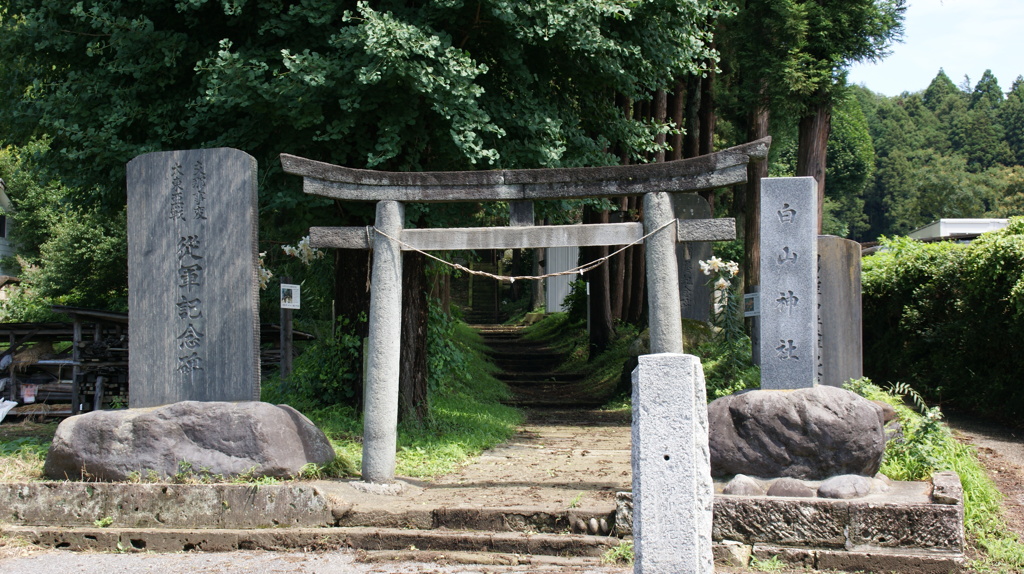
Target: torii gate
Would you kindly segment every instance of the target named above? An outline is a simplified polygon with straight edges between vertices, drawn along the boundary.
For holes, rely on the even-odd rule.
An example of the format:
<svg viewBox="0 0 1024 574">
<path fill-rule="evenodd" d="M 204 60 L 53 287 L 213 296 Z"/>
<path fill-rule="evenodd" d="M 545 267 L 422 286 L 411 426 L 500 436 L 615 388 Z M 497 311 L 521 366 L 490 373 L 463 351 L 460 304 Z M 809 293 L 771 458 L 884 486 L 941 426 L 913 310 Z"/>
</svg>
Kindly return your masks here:
<svg viewBox="0 0 1024 574">
<path fill-rule="evenodd" d="M 736 223 L 730 218 L 678 221 L 673 214 L 670 193 L 699 191 L 747 182 L 747 163 L 765 159 L 772 139 L 766 138 L 696 158 L 659 163 L 605 167 L 444 172 L 388 172 L 346 168 L 285 154 L 280 157 L 285 173 L 303 176 L 305 193 L 352 201 L 377 201 L 374 227 L 310 228 L 311 245 L 321 247 L 373 250 L 363 444 L 362 478 L 370 483 L 389 483 L 394 479 L 398 415 L 401 307 L 402 250 L 524 249 L 566 246 L 628 245 L 645 238 L 651 354 L 683 352 L 676 251 L 676 242 L 734 240 Z M 617 197 L 643 194 L 644 222 L 556 226 L 533 226 L 533 200 Z M 403 229 L 405 202 L 457 202 L 510 201 L 512 228 Z"/>
</svg>

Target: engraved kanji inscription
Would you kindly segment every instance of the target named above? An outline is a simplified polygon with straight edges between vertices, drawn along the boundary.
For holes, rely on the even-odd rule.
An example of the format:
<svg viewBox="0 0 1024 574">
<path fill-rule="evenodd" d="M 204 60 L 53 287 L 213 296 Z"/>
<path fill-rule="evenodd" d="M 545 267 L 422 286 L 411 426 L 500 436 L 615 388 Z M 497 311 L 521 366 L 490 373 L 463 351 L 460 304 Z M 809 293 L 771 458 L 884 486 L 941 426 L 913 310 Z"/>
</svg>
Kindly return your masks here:
<svg viewBox="0 0 1024 574">
<path fill-rule="evenodd" d="M 791 207 L 788 203 L 784 203 L 781 209 L 777 210 L 777 214 L 781 224 L 790 224 L 794 223 L 797 211 Z"/>
<path fill-rule="evenodd" d="M 179 219 L 185 222 L 185 202 L 183 182 L 183 172 L 181 164 L 174 164 L 171 170 L 171 198 L 169 215 L 169 219 L 175 220 Z"/>
<path fill-rule="evenodd" d="M 178 345 L 180 349 L 194 349 L 200 346 L 204 337 L 204 333 L 200 332 L 190 323 L 182 334 L 175 338 L 179 341 Z"/>
<path fill-rule="evenodd" d="M 780 345 L 775 349 L 778 353 L 777 358 L 781 360 L 799 359 L 799 357 L 796 353 L 797 347 L 793 344 L 793 340 L 780 340 Z"/>
<path fill-rule="evenodd" d="M 201 248 L 199 235 L 189 235 L 187 236 L 179 237 L 177 248 L 177 256 L 180 260 L 186 257 L 189 257 L 193 259 L 203 259 L 202 255 L 199 254 Z"/>
<path fill-rule="evenodd" d="M 798 305 L 800 298 L 793 293 L 794 292 L 790 290 L 786 292 L 780 292 L 780 297 L 775 300 L 779 311 L 786 312 L 790 312 Z"/>
<path fill-rule="evenodd" d="M 196 352 L 193 352 L 186 356 L 178 357 L 178 365 L 176 370 L 186 375 L 191 375 L 198 370 L 203 370 L 203 358 L 199 356 Z"/>
<path fill-rule="evenodd" d="M 197 298 L 190 299 L 184 295 L 180 295 L 180 301 L 176 303 L 178 318 L 185 319 L 195 319 L 202 316 L 201 304 L 201 300 Z"/>
<path fill-rule="evenodd" d="M 178 277 L 179 281 L 178 286 L 184 288 L 190 292 L 195 288 L 200 287 L 203 283 L 203 267 L 198 264 L 180 266 L 178 270 Z"/>
<path fill-rule="evenodd" d="M 778 256 L 778 263 L 781 265 L 787 263 L 796 263 L 800 255 L 797 252 L 793 251 L 786 245 Z"/>
<path fill-rule="evenodd" d="M 203 220 L 207 219 L 205 209 L 205 201 L 206 176 L 203 163 L 200 159 L 194 166 L 192 183 L 193 193 L 193 206 L 194 216 L 196 220 Z"/>
</svg>

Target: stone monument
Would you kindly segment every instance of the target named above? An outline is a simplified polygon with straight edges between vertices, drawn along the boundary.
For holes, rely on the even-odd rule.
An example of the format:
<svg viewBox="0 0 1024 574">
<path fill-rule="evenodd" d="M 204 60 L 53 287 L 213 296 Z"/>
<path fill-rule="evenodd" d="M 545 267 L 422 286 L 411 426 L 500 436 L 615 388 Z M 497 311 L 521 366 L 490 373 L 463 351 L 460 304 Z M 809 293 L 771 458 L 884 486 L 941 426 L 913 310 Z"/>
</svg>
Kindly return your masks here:
<svg viewBox="0 0 1024 574">
<path fill-rule="evenodd" d="M 712 255 L 712 247 L 710 242 L 682 242 L 677 245 L 677 261 L 679 277 L 680 301 L 682 318 L 708 322 L 710 313 L 711 298 L 706 276 L 700 271 L 699 262 L 708 260 Z M 707 219 L 712 218 L 711 208 L 707 200 L 695 193 L 675 194 L 672 198 L 673 211 L 679 220 Z"/>
<path fill-rule="evenodd" d="M 127 165 L 130 345 L 130 407 L 149 407 L 187 400 L 208 401 L 258 401 L 260 392 L 256 160 L 238 149 L 215 149 L 148 153 L 135 158 Z"/>
<path fill-rule="evenodd" d="M 861 250 L 858 242 L 834 236 L 819 236 L 817 240 L 818 252 L 817 274 L 818 278 L 818 344 L 817 379 L 820 384 L 839 387 L 852 379 L 863 377 L 862 362 L 863 348 L 862 331 L 861 282 Z"/>
<path fill-rule="evenodd" d="M 633 373 L 632 407 L 633 411 L 632 440 L 633 526 L 636 574 L 710 573 L 714 571 L 710 532 L 712 527 L 713 488 L 708 438 L 708 415 L 704 377 L 700 360 L 692 355 L 666 353 L 639 356 L 639 364 Z"/>
<path fill-rule="evenodd" d="M 811 177 L 790 178 L 767 178 L 762 181 L 760 225 L 761 239 L 760 268 L 761 325 L 760 342 L 761 389 L 794 389 L 814 386 L 817 373 L 817 181 Z"/>
</svg>

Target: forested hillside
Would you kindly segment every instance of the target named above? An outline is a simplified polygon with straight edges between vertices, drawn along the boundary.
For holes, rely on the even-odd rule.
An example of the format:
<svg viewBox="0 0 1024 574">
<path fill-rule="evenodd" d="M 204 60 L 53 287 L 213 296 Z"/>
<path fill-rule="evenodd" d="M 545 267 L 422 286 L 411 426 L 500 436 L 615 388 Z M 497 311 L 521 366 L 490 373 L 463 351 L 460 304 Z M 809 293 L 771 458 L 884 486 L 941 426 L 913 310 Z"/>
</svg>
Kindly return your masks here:
<svg viewBox="0 0 1024 574">
<path fill-rule="evenodd" d="M 1004 217 L 1024 214 L 1024 78 L 1018 76 L 1006 92 L 989 70 L 973 86 L 966 78 L 958 87 L 942 70 L 925 90 L 889 98 L 859 86 L 850 87 L 850 100 L 841 109 L 845 120 L 835 122 L 829 146 L 830 187 L 826 193 L 838 208 L 834 214 L 838 223 L 848 228 L 851 239 L 865 240 L 906 233 L 941 218 Z M 855 186 L 833 186 L 852 177 L 840 171 L 851 163 L 843 161 L 858 144 L 873 149 L 873 158 L 859 198 Z M 845 130 L 843 125 L 866 126 L 870 139 L 865 143 L 857 130 Z"/>
</svg>

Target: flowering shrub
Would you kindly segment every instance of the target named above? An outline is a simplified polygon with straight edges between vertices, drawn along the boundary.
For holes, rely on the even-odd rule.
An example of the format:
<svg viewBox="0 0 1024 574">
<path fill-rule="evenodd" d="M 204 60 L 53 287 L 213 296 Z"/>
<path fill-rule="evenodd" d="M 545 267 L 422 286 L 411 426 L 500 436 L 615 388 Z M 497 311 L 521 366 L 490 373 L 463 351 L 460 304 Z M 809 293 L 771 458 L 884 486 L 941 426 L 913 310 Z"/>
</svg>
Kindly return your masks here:
<svg viewBox="0 0 1024 574">
<path fill-rule="evenodd" d="M 739 265 L 733 261 L 726 262 L 713 255 L 708 261 L 699 261 L 699 266 L 704 274 L 711 277 L 708 284 L 714 288 L 713 301 L 713 316 L 712 323 L 720 329 L 720 335 L 727 343 L 736 343 L 743 335 L 742 315 L 740 313 L 740 296 L 732 286 L 732 279 L 739 274 Z"/>
<path fill-rule="evenodd" d="M 716 327 L 716 333 L 713 340 L 701 346 L 697 351 L 704 361 L 708 399 L 712 400 L 748 388 L 756 388 L 759 384 L 759 369 L 751 362 L 751 342 L 744 329 L 741 307 L 742 298 L 733 280 L 739 273 L 739 265 L 733 261 L 728 261 L 712 256 L 709 260 L 699 262 L 702 272 L 709 277 L 708 284 L 714 288 L 712 324 Z"/>
</svg>

